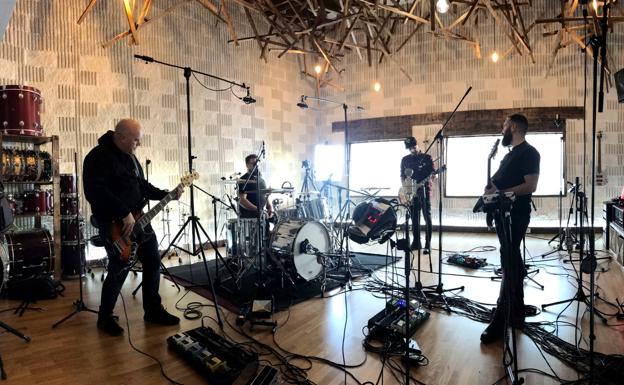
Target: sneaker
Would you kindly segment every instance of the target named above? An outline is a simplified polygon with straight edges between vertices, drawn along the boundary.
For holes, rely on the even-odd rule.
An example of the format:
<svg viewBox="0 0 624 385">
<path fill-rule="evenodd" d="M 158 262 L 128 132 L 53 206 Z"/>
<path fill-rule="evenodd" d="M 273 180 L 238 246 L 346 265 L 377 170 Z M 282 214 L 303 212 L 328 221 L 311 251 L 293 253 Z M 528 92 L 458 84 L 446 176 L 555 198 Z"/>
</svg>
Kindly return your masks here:
<svg viewBox="0 0 624 385">
<path fill-rule="evenodd" d="M 413 250 L 417 250 L 421 249 L 421 245 L 418 242 L 414 241 L 411 244 L 410 249 Z"/>
<path fill-rule="evenodd" d="M 151 323 L 170 326 L 179 324 L 180 320 L 179 318 L 169 313 L 162 307 L 154 311 L 146 312 L 144 316 L 144 320 Z"/>
<path fill-rule="evenodd" d="M 423 250 L 423 254 L 425 255 L 429 255 L 430 253 L 430 249 L 426 247 Z"/>
<path fill-rule="evenodd" d="M 112 336 L 118 336 L 123 334 L 124 330 L 117 322 L 118 318 L 111 315 L 99 318 L 98 319 L 97 324 L 97 328 L 106 333 Z"/>
</svg>

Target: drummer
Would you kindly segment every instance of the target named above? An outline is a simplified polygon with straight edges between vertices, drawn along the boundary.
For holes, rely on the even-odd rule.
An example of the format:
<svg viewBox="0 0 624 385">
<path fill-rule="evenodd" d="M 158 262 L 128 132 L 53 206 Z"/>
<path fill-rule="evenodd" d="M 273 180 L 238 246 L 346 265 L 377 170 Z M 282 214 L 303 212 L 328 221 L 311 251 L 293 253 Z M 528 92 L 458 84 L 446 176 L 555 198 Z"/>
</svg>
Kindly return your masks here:
<svg viewBox="0 0 624 385">
<path fill-rule="evenodd" d="M 257 191 L 258 189 L 262 190 L 266 190 L 266 184 L 259 171 L 256 167 L 258 156 L 255 154 L 249 154 L 245 159 L 247 171 L 239 180 L 238 187 L 239 206 L 240 218 L 258 218 L 258 206 L 263 210 L 266 206 L 267 214 L 269 218 L 273 216 L 273 208 L 267 193 L 261 193 L 259 198 Z"/>
</svg>

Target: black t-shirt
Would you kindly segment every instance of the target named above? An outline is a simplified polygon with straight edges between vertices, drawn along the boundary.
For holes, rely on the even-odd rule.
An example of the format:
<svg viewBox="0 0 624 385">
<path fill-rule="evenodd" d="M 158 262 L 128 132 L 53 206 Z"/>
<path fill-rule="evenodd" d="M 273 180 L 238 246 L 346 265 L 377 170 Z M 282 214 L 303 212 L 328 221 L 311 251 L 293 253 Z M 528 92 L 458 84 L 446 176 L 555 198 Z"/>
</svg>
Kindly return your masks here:
<svg viewBox="0 0 624 385">
<path fill-rule="evenodd" d="M 423 153 L 416 154 L 410 154 L 403 157 L 401 161 L 400 173 L 401 181 L 407 177 L 405 171 L 408 167 L 414 171 L 411 178 L 418 182 L 420 182 L 431 175 L 434 170 L 433 160 L 430 155 Z M 431 189 L 430 181 L 429 183 L 425 183 L 427 194 L 430 195 Z"/>
<path fill-rule="evenodd" d="M 239 193 L 246 193 L 247 200 L 260 209 L 264 209 L 266 203 L 265 194 L 264 193 L 260 194 L 260 205 L 258 199 L 258 195 L 256 191 L 258 189 L 257 182 L 257 173 L 255 173 L 249 178 L 250 173 L 244 173 L 239 180 L 238 185 Z M 248 210 L 239 204 L 239 211 L 242 218 L 257 218 L 257 212 Z M 259 189 L 262 190 L 267 188 L 264 180 L 260 175 L 259 180 Z M 250 179 L 245 186 L 245 184 L 248 178 Z"/>
<path fill-rule="evenodd" d="M 523 184 L 525 175 L 539 174 L 540 170 L 540 154 L 536 149 L 525 141 L 515 147 L 503 158 L 497 171 L 491 178 L 494 185 L 500 190 L 503 190 Z M 528 194 L 521 196 L 517 196 L 514 205 L 514 210 L 520 210 L 524 212 L 530 212 L 530 203 L 532 194 Z"/>
</svg>

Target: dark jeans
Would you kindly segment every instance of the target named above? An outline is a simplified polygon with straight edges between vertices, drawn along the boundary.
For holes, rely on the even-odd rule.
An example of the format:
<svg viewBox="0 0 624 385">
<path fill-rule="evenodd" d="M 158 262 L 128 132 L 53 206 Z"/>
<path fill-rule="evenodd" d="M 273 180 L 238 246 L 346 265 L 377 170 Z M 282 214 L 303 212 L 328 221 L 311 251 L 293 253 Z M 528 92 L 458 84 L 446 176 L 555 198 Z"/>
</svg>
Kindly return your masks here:
<svg viewBox="0 0 624 385">
<path fill-rule="evenodd" d="M 146 240 L 138 246 L 137 257 L 142 265 L 142 287 L 143 307 L 145 314 L 157 310 L 161 307 L 161 298 L 158 293 L 160 280 L 160 254 L 158 250 L 158 242 L 150 225 L 145 230 L 152 233 L 146 236 Z M 121 289 L 129 271 L 129 265 L 124 263 L 110 251 L 109 245 L 105 245 L 109 260 L 106 279 L 103 284 L 101 298 L 101 303 L 99 312 L 100 316 L 106 316 L 112 314 Z M 105 232 L 100 231 L 100 236 L 104 239 L 110 239 Z"/>
<path fill-rule="evenodd" d="M 524 280 L 526 273 L 521 251 L 521 243 L 528 227 L 530 220 L 530 211 L 522 210 L 512 210 L 510 217 L 505 218 L 502 223 L 500 219 L 496 214 L 495 221 L 497 233 L 501 247 L 500 249 L 501 257 L 502 277 L 501 286 L 497 303 L 498 308 L 503 309 L 507 301 L 507 295 L 506 290 L 509 290 L 510 299 L 511 299 L 510 315 L 512 319 L 524 317 L 524 296 L 523 292 Z M 503 248 L 508 245 L 507 251 Z"/>
<path fill-rule="evenodd" d="M 425 190 L 419 188 L 418 195 L 413 198 L 411 204 L 412 227 L 413 233 L 413 240 L 420 249 L 421 247 L 420 230 L 420 216 L 421 212 L 424 219 L 426 227 L 425 242 L 425 248 L 430 249 L 432 233 L 431 206 L 431 202 L 430 198 Z"/>
</svg>

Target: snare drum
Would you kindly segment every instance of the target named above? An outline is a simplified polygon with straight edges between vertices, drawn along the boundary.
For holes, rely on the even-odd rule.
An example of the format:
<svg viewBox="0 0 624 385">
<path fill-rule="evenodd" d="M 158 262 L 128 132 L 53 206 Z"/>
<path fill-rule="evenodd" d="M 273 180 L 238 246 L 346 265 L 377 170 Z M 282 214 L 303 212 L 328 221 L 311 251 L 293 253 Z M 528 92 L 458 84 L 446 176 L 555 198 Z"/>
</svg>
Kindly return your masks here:
<svg viewBox="0 0 624 385">
<path fill-rule="evenodd" d="M 309 200 L 303 200 L 299 202 L 299 206 L 302 208 L 303 214 L 303 218 L 313 220 L 323 220 L 329 217 L 329 211 L 327 203 L 325 197 Z"/>
<path fill-rule="evenodd" d="M 86 242 L 63 242 L 61 248 L 61 256 L 62 278 L 67 279 L 78 278 L 80 274 L 84 276 L 86 269 Z"/>
<path fill-rule="evenodd" d="M 33 190 L 29 191 L 25 191 L 22 196 L 23 206 L 23 214 L 30 214 L 47 215 L 52 213 L 53 208 L 53 204 L 52 195 L 50 191 Z"/>
<path fill-rule="evenodd" d="M 23 279 L 40 274 L 45 274 L 53 271 L 54 263 L 54 255 L 52 238 L 49 232 L 45 229 L 34 229 L 26 231 L 10 232 L 5 234 L 10 267 L 9 274 L 9 280 L 16 279 Z"/>
<path fill-rule="evenodd" d="M 51 180 L 53 175 L 52 165 L 52 161 L 51 157 L 49 153 L 44 151 L 40 151 L 38 155 L 38 162 L 37 181 L 46 182 Z"/>
<path fill-rule="evenodd" d="M 27 150 L 22 152 L 23 154 L 24 167 L 23 180 L 28 181 L 38 181 L 39 171 L 39 156 L 37 152 L 32 150 Z"/>
<path fill-rule="evenodd" d="M 40 111 L 42 103 L 42 98 L 39 90 L 32 87 L 20 85 L 4 85 L 0 87 L 0 123 L 2 131 L 5 134 L 35 136 L 41 136 L 43 129 L 40 118 Z"/>
<path fill-rule="evenodd" d="M 24 155 L 22 151 L 16 149 L 11 151 L 11 165 L 9 171 L 9 180 L 14 181 L 22 181 L 24 177 L 25 170 L 25 166 Z"/>
<path fill-rule="evenodd" d="M 60 189 L 61 197 L 66 196 L 76 196 L 77 192 L 76 174 L 60 174 Z"/>
<path fill-rule="evenodd" d="M 322 265 L 315 254 L 309 254 L 301 250 L 301 243 L 307 239 L 310 245 L 317 249 L 322 253 L 327 253 L 330 249 L 330 240 L 328 232 L 323 224 L 315 221 L 293 220 L 287 220 L 279 223 L 274 231 L 270 241 L 269 248 L 273 260 L 269 262 L 279 265 L 276 267 L 285 269 L 292 276 L 298 276 L 307 281 L 313 280 L 322 272 Z"/>
<path fill-rule="evenodd" d="M 253 218 L 242 218 L 240 219 L 230 219 L 228 222 L 228 229 L 226 239 L 226 248 L 228 256 L 237 257 L 252 257 L 258 255 L 258 231 L 257 219 Z"/>
</svg>

